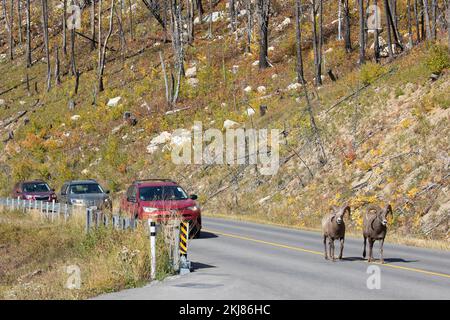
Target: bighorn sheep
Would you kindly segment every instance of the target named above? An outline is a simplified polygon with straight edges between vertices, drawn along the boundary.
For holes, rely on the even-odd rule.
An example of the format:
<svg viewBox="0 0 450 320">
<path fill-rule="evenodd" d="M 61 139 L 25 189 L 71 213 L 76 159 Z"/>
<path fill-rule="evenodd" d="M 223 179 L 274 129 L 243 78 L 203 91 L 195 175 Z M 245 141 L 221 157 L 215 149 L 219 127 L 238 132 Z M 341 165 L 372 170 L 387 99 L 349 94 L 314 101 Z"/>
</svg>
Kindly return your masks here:
<svg viewBox="0 0 450 320">
<path fill-rule="evenodd" d="M 384 240 L 386 236 L 387 232 L 387 215 L 390 214 L 392 215 L 392 208 L 389 203 L 384 209 L 374 205 L 370 206 L 367 211 L 363 218 L 363 228 L 364 246 L 363 257 L 366 258 L 366 245 L 367 239 L 369 242 L 369 253 L 368 262 L 371 262 L 373 259 L 373 245 L 376 240 L 380 240 L 380 257 L 381 263 L 384 263 L 383 254 L 383 248 Z"/>
<path fill-rule="evenodd" d="M 340 240 L 340 250 L 339 259 L 343 259 L 342 258 L 344 246 L 345 234 L 345 224 L 343 218 L 346 211 L 350 215 L 351 211 L 349 205 L 345 205 L 340 208 L 334 207 L 332 210 L 332 212 L 324 216 L 322 220 L 323 237 L 324 247 L 325 259 L 328 260 L 327 249 L 327 238 L 329 241 L 329 254 L 332 261 L 335 261 L 334 250 L 334 241 L 338 239 Z"/>
</svg>

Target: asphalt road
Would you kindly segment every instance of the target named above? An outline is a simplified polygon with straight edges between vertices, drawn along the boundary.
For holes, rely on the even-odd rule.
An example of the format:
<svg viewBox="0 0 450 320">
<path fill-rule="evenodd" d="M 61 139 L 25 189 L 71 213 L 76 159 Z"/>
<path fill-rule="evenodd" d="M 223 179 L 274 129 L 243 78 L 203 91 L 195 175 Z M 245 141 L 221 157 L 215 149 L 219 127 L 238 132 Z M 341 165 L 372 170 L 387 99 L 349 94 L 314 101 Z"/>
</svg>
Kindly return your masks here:
<svg viewBox="0 0 450 320">
<path fill-rule="evenodd" d="M 190 241 L 189 256 L 195 269 L 193 273 L 183 276 L 177 276 L 139 288 L 100 296 L 98 299 L 189 299 L 197 300 L 216 299 L 400 299 L 450 299 L 450 252 L 424 249 L 384 243 L 384 255 L 386 264 L 368 263 L 362 259 L 362 239 L 345 239 L 344 260 L 335 262 L 324 260 L 322 236 L 318 233 L 251 223 L 209 218 L 204 218 L 204 232 L 202 238 Z M 375 274 L 367 273 L 370 266 L 379 270 L 379 279 L 380 289 L 369 289 L 367 283 L 369 278 L 374 281 Z M 379 251 L 377 243 L 374 248 L 375 258 L 378 258 Z M 378 282 L 368 281 L 372 288 Z"/>
</svg>

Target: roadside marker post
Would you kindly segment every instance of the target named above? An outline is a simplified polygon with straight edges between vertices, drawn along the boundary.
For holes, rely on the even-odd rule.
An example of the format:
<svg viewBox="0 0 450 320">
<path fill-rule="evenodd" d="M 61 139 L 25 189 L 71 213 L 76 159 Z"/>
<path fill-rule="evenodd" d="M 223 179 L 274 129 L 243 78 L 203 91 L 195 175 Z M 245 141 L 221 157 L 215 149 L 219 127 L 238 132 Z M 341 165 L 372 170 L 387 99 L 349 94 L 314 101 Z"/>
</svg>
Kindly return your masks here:
<svg viewBox="0 0 450 320">
<path fill-rule="evenodd" d="M 187 258 L 188 247 L 189 233 L 189 222 L 186 222 L 182 221 L 180 227 L 180 240 L 179 244 L 180 252 L 180 275 L 182 275 L 190 273 L 191 268 L 191 264 L 189 260 Z"/>
<path fill-rule="evenodd" d="M 148 222 L 149 229 L 150 233 L 150 238 L 151 268 L 151 278 L 153 281 L 156 277 L 156 222 L 149 219 Z"/>
</svg>

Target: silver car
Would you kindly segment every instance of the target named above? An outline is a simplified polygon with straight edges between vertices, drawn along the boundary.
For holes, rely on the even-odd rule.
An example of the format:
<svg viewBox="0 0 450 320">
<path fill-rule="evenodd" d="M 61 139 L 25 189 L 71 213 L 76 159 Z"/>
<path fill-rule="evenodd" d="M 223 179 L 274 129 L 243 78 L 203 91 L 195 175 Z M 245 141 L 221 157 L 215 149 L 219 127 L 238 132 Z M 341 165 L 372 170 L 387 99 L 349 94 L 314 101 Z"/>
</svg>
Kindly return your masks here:
<svg viewBox="0 0 450 320">
<path fill-rule="evenodd" d="M 98 182 L 94 180 L 74 180 L 65 182 L 61 189 L 60 198 L 60 202 L 75 206 L 96 207 L 99 209 L 107 209 L 112 210 L 112 202 L 109 196 L 109 190 L 104 190 Z"/>
</svg>

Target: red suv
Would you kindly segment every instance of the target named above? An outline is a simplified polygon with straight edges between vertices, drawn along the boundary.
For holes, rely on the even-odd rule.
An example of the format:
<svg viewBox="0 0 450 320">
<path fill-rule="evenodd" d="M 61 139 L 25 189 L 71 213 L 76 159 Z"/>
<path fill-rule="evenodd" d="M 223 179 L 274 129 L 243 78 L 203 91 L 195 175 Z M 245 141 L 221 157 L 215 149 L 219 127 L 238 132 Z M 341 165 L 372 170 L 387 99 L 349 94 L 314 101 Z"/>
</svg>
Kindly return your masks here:
<svg viewBox="0 0 450 320">
<path fill-rule="evenodd" d="M 25 200 L 29 200 L 46 201 L 50 202 L 54 200 L 56 201 L 57 197 L 54 189 L 51 189 L 47 183 L 41 180 L 34 181 L 26 181 L 20 182 L 15 184 L 12 194 L 12 198 L 19 198 Z"/>
<path fill-rule="evenodd" d="M 191 222 L 191 236 L 199 237 L 202 226 L 201 219 L 201 210 L 198 204 L 196 203 L 197 195 L 189 195 L 177 183 L 171 180 L 163 179 L 136 180 L 128 189 L 126 195 L 120 200 L 120 211 L 133 218 L 142 220 L 147 219 L 153 219 L 158 222 L 166 220 L 174 213 L 180 215 L 183 219 Z"/>
</svg>

